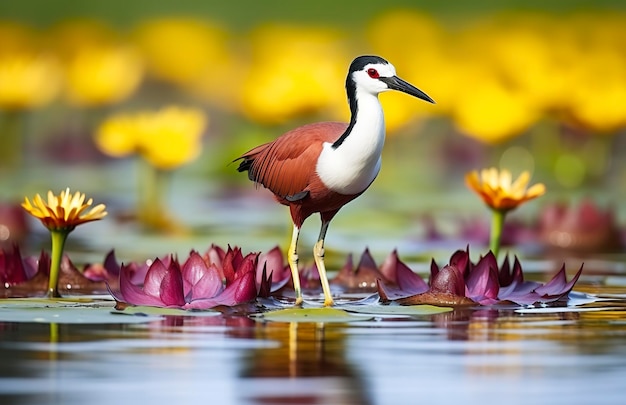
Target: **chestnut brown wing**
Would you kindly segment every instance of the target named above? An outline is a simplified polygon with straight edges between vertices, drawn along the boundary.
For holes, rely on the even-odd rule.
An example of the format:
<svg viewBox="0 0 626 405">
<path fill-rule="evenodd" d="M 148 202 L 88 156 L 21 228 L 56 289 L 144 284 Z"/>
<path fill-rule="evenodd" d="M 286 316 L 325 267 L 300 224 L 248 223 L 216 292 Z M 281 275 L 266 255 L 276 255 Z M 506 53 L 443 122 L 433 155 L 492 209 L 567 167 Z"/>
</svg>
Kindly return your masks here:
<svg viewBox="0 0 626 405">
<path fill-rule="evenodd" d="M 240 171 L 247 171 L 250 179 L 266 187 L 279 197 L 294 201 L 305 197 L 308 193 L 307 188 L 315 172 L 317 160 L 322 149 L 324 142 L 335 142 L 345 131 L 348 124 L 333 122 L 325 122 L 306 125 L 287 132 L 272 142 L 259 146 L 242 155 L 239 159 L 243 159 L 238 169 Z"/>
</svg>

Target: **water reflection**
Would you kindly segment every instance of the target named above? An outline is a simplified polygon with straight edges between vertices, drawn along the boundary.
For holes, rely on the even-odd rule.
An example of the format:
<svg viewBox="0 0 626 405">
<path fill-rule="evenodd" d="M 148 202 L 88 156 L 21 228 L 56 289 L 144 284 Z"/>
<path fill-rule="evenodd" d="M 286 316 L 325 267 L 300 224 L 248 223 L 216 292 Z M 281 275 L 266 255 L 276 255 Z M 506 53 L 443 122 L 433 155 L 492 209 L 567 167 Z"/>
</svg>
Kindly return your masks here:
<svg viewBox="0 0 626 405">
<path fill-rule="evenodd" d="M 231 404 L 392 404 L 412 402 L 481 404 L 494 398 L 513 404 L 540 403 L 561 404 L 592 403 L 617 404 L 624 400 L 623 379 L 626 373 L 626 301 L 621 297 L 585 304 L 579 307 L 545 308 L 491 307 L 466 308 L 429 316 L 380 318 L 346 324 L 284 323 L 258 323 L 246 315 L 258 310 L 255 306 L 238 308 L 219 316 L 202 317 L 174 316 L 140 325 L 101 325 L 0 323 L 0 402 L 10 404 L 83 404 L 88 400 L 91 405 L 138 401 L 162 404 L 193 402 Z M 593 291 L 603 290 L 594 284 Z"/>
<path fill-rule="evenodd" d="M 310 323 L 269 323 L 260 325 L 257 331 L 257 338 L 280 342 L 280 346 L 267 350 L 256 350 L 248 356 L 245 368 L 241 376 L 245 384 L 252 390 L 241 396 L 253 403 L 266 404 L 278 403 L 283 404 L 369 404 L 366 387 L 356 366 L 346 360 L 346 336 L 341 326 Z"/>
</svg>

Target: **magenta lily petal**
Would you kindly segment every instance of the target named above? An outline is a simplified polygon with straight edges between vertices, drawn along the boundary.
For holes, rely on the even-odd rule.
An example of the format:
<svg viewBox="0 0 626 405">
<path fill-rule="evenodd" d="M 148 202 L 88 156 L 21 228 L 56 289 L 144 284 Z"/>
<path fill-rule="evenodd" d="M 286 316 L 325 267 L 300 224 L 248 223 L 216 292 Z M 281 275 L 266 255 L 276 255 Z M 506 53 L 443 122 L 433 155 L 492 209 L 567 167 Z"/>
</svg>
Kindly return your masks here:
<svg viewBox="0 0 626 405">
<path fill-rule="evenodd" d="M 569 283 L 566 280 L 566 275 L 565 266 L 563 265 L 559 272 L 546 284 L 536 289 L 535 292 L 542 297 L 542 302 L 550 302 L 543 300 L 547 299 L 551 301 L 557 300 L 571 291 L 578 280 L 582 272 L 582 266 Z"/>
<path fill-rule="evenodd" d="M 253 300 L 257 295 L 255 279 L 255 272 L 250 271 L 240 277 L 226 288 L 222 293 L 215 297 L 199 299 L 190 302 L 185 305 L 185 309 L 207 309 L 223 305 L 228 306 L 232 306 Z"/>
<path fill-rule="evenodd" d="M 512 281 L 514 282 L 505 287 L 501 287 L 497 298 L 501 301 L 510 301 L 520 305 L 529 305 L 538 301 L 539 297 L 534 291 L 537 287 L 541 285 L 540 283 L 531 281 L 523 282 Z"/>
<path fill-rule="evenodd" d="M 238 263 L 236 267 L 236 271 L 234 274 L 234 280 L 236 280 L 249 272 L 249 271 L 254 272 L 256 281 L 256 273 L 258 254 L 254 253 L 249 253 Z"/>
<path fill-rule="evenodd" d="M 398 260 L 395 250 L 393 254 L 396 259 L 396 281 L 400 289 L 410 294 L 418 294 L 427 291 L 429 288 L 428 284 L 423 280 L 421 276 L 410 269 L 407 265 Z"/>
<path fill-rule="evenodd" d="M 265 282 L 271 278 L 270 292 L 276 291 L 285 286 L 291 278 L 291 273 L 288 265 L 285 264 L 282 252 L 278 246 L 277 246 L 266 252 L 259 254 L 257 259 L 256 274 L 256 279 L 257 285 L 262 286 Z M 263 271 L 266 271 L 266 279 L 263 278 Z"/>
<path fill-rule="evenodd" d="M 213 297 L 219 294 L 224 289 L 224 285 L 220 275 L 219 271 L 215 265 L 210 265 L 206 270 L 202 277 L 198 280 L 196 284 L 192 285 L 190 291 L 186 294 L 188 303 L 198 298 L 207 297 Z"/>
<path fill-rule="evenodd" d="M 190 253 L 189 257 L 182 266 L 181 270 L 184 282 L 185 282 L 185 291 L 186 293 L 190 290 L 191 286 L 195 285 L 204 275 L 208 266 L 202 257 L 193 249 Z"/>
<path fill-rule="evenodd" d="M 222 262 L 223 274 L 227 284 L 232 283 L 235 278 L 235 269 L 240 265 L 243 260 L 243 256 L 240 248 L 235 247 L 234 249 L 229 246 L 227 251 Z"/>
<path fill-rule="evenodd" d="M 284 265 L 284 261 L 282 253 L 279 247 L 277 246 L 268 251 L 260 254 L 259 253 L 256 272 L 257 282 L 261 282 L 262 272 L 265 267 L 267 274 L 277 273 L 283 270 Z"/>
<path fill-rule="evenodd" d="M 189 258 L 185 262 L 182 267 L 182 275 L 184 283 L 184 294 L 188 302 L 198 297 L 212 297 L 218 294 L 223 288 L 223 283 L 220 272 L 216 264 L 207 265 L 204 259 L 195 251 L 191 251 Z"/>
<path fill-rule="evenodd" d="M 131 267 L 122 265 L 120 276 L 120 289 L 119 294 L 113 292 L 109 287 L 109 290 L 114 297 L 118 302 L 125 302 L 134 305 L 162 306 L 162 302 L 159 295 L 150 295 L 146 293 L 146 291 L 139 286 L 132 283 L 130 275 Z"/>
<path fill-rule="evenodd" d="M 454 253 L 453 254 L 450 259 L 449 264 L 459 269 L 464 277 L 468 277 L 467 276 L 470 270 L 471 263 L 469 257 L 470 257 L 469 250 L 469 244 L 465 251 L 459 250 Z"/>
<path fill-rule="evenodd" d="M 369 248 L 366 248 L 360 258 L 357 268 L 364 268 L 377 269 L 377 266 L 369 250 Z"/>
<path fill-rule="evenodd" d="M 185 303 L 185 299 L 183 289 L 183 280 L 179 264 L 177 262 L 173 261 L 169 267 L 161 280 L 160 289 L 160 297 L 165 307 L 182 307 Z"/>
<path fill-rule="evenodd" d="M 476 302 L 485 305 L 489 305 L 497 302 L 498 293 L 500 289 L 497 268 L 497 263 L 495 257 L 491 251 L 487 255 L 480 259 L 478 263 L 470 272 L 467 278 L 465 295 Z"/>
<path fill-rule="evenodd" d="M 26 281 L 29 277 L 28 277 L 24 267 L 20 250 L 17 244 L 13 244 L 11 251 L 0 250 L 0 284 L 5 285 L 5 284 L 12 285 L 21 283 Z"/>
<path fill-rule="evenodd" d="M 166 275 L 169 270 L 161 260 L 157 258 L 152 264 L 149 268 L 146 274 L 143 285 L 143 290 L 145 294 L 155 297 L 159 297 L 160 295 L 161 282 Z"/>
<path fill-rule="evenodd" d="M 434 259 L 431 259 L 430 274 L 429 280 L 428 284 L 431 285 L 433 281 L 434 280 L 435 280 L 439 272 L 439 268 L 436 263 Z"/>
<path fill-rule="evenodd" d="M 257 278 L 258 293 L 257 293 L 258 297 L 267 298 L 270 296 L 271 292 L 272 279 L 273 273 L 267 274 L 265 264 L 261 272 L 261 278 L 260 283 Z M 257 272 L 257 276 L 258 278 L 258 270 Z"/>
<path fill-rule="evenodd" d="M 510 284 L 517 283 L 522 283 L 524 280 L 520 262 L 516 256 L 514 262 L 512 269 L 509 263 L 508 254 L 504 260 L 499 273 L 499 282 L 501 287 L 509 286 Z"/>
</svg>

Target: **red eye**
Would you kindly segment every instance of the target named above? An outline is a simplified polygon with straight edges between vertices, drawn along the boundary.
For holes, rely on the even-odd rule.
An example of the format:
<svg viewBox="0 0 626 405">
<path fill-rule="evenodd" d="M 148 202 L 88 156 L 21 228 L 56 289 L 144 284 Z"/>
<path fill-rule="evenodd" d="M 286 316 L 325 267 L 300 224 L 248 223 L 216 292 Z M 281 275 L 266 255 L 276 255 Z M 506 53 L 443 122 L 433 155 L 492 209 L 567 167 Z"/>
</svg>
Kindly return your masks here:
<svg viewBox="0 0 626 405">
<path fill-rule="evenodd" d="M 368 75 L 372 78 L 379 78 L 379 74 L 376 69 L 372 68 L 371 68 L 367 70 Z"/>
</svg>

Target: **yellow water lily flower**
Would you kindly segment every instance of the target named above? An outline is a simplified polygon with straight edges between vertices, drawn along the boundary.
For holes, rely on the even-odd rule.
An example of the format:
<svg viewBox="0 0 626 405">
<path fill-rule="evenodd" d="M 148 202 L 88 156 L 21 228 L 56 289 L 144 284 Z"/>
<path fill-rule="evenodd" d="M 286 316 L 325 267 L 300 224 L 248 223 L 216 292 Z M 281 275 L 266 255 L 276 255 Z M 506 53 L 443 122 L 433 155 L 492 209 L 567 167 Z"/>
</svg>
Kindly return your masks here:
<svg viewBox="0 0 626 405">
<path fill-rule="evenodd" d="M 479 195 L 483 200 L 492 210 L 492 221 L 490 237 L 490 249 L 497 258 L 500 248 L 505 216 L 511 210 L 517 207 L 527 201 L 543 195 L 546 190 L 544 185 L 539 183 L 529 187 L 530 173 L 525 170 L 514 182 L 510 171 L 505 169 L 501 170 L 492 167 L 488 169 L 483 169 L 480 173 L 477 171 L 473 171 L 465 175 L 465 180 L 468 187 Z"/>
<path fill-rule="evenodd" d="M 489 207 L 495 210 L 504 211 L 512 210 L 527 201 L 543 195 L 546 190 L 544 184 L 540 183 L 534 185 L 528 188 L 528 184 L 530 180 L 530 172 L 524 171 L 514 182 L 510 171 L 505 169 L 499 171 L 494 167 L 487 169 L 483 169 L 480 173 L 477 171 L 473 171 L 467 174 L 465 178 L 467 186 L 472 190 L 478 194 Z"/>
<path fill-rule="evenodd" d="M 102 219 L 107 214 L 105 204 L 99 204 L 94 207 L 92 198 L 85 201 L 86 197 L 84 193 L 76 192 L 71 195 L 69 187 L 58 195 L 54 195 L 52 191 L 48 191 L 46 202 L 39 194 L 35 195 L 32 202 L 26 197 L 22 205 L 25 210 L 32 215 L 37 218 L 51 231 L 58 231 L 60 230 L 69 231 L 73 230 L 76 226 L 84 223 Z"/>
<path fill-rule="evenodd" d="M 61 259 L 62 259 L 65 242 L 70 232 L 77 226 L 84 223 L 99 220 L 107 215 L 105 204 L 94 205 L 91 198 L 86 201 L 85 194 L 78 192 L 71 194 L 68 187 L 58 195 L 54 195 L 52 191 L 48 191 L 47 202 L 37 193 L 31 202 L 26 196 L 22 207 L 30 214 L 39 219 L 50 232 L 51 238 L 51 248 L 49 280 L 47 294 L 49 298 L 60 297 L 58 286 Z"/>
</svg>

